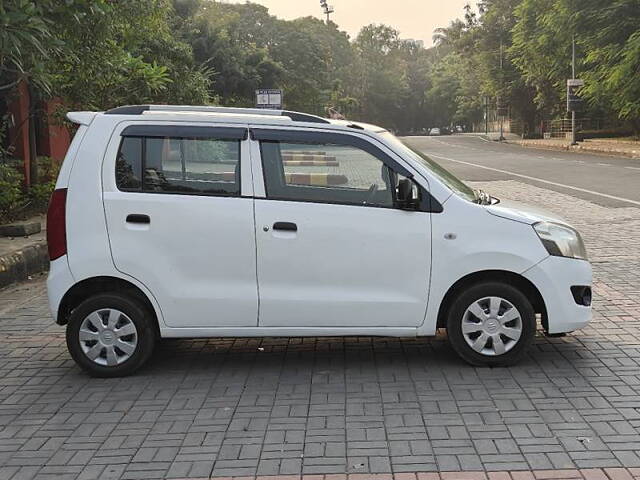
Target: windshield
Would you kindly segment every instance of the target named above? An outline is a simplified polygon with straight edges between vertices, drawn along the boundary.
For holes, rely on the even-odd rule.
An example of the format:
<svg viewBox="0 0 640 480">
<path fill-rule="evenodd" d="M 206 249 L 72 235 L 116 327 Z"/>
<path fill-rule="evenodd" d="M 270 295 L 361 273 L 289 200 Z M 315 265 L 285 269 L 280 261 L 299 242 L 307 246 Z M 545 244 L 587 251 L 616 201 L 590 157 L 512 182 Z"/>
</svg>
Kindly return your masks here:
<svg viewBox="0 0 640 480">
<path fill-rule="evenodd" d="M 381 135 L 402 153 L 406 155 L 420 163 L 424 166 L 442 182 L 460 196 L 470 201 L 474 202 L 478 199 L 473 189 L 472 189 L 459 179 L 447 170 L 420 151 L 406 142 L 398 138 L 389 132 L 384 132 Z"/>
</svg>

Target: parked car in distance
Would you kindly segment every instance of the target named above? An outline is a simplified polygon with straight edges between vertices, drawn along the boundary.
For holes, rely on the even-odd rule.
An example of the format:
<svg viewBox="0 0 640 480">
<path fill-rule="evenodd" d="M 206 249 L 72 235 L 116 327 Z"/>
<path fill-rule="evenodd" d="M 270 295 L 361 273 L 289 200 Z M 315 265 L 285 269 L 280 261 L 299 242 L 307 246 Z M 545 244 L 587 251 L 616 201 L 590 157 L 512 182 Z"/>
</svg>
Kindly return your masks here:
<svg viewBox="0 0 640 480">
<path fill-rule="evenodd" d="M 431 136 L 440 136 L 441 134 L 441 129 L 437 127 L 435 127 L 430 129 L 429 134 Z"/>
<path fill-rule="evenodd" d="M 65 325 L 68 350 L 77 364 L 92 375 L 109 377 L 129 374 L 148 361 L 159 337 L 367 336 L 428 337 L 445 327 L 453 350 L 472 365 L 510 365 L 522 358 L 534 337 L 538 321 L 550 335 L 583 328 L 591 318 L 591 269 L 580 234 L 560 218 L 524 205 L 512 204 L 471 188 L 418 150 L 379 127 L 287 111 L 146 105 L 121 107 L 104 112 L 72 112 L 67 117 L 79 126 L 57 178 L 48 213 L 48 245 L 51 262 L 47 285 L 51 313 L 58 324 Z"/>
</svg>

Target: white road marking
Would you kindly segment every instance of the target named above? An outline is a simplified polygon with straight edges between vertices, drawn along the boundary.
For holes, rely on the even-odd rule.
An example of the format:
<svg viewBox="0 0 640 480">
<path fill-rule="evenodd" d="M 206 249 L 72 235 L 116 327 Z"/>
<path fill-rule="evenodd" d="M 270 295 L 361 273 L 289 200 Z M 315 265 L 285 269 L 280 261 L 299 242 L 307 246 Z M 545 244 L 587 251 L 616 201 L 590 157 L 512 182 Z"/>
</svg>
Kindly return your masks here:
<svg viewBox="0 0 640 480">
<path fill-rule="evenodd" d="M 625 167 L 625 168 L 633 170 L 640 170 L 640 167 L 630 167 L 629 166 Z"/>
<path fill-rule="evenodd" d="M 487 170 L 501 173 L 517 177 L 560 187 L 585 193 L 635 205 L 640 207 L 640 201 L 624 198 L 586 189 L 568 185 L 543 179 L 496 168 L 486 166 L 442 156 L 427 152 L 424 153 L 435 158 L 471 166 Z M 634 167 L 626 167 L 629 168 L 636 168 Z"/>
<path fill-rule="evenodd" d="M 608 167 L 613 165 L 610 164 L 602 163 L 598 163 L 599 166 L 604 166 Z"/>
</svg>

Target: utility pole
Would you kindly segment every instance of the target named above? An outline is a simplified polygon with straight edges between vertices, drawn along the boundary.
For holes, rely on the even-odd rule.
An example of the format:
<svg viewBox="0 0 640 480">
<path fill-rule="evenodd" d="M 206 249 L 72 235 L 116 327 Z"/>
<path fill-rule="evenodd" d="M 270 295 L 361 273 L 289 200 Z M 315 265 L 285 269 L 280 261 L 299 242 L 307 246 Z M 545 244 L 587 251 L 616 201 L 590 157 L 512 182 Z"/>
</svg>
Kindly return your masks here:
<svg viewBox="0 0 640 480">
<path fill-rule="evenodd" d="M 576 79 L 576 15 L 575 0 L 571 0 L 571 5 L 573 14 L 572 23 L 572 50 L 571 79 L 567 81 L 567 110 L 571 111 L 571 145 L 577 145 L 576 126 L 576 118 L 578 109 L 582 108 L 582 101 L 576 93 L 577 89 L 585 85 L 582 80 Z"/>
<path fill-rule="evenodd" d="M 500 64 L 501 88 L 502 90 L 504 74 L 503 73 L 503 42 L 501 36 L 500 41 Z M 499 116 L 500 122 L 500 132 L 499 141 L 504 141 L 505 139 L 503 133 L 503 126 L 504 114 L 503 116 L 504 111 L 502 109 Z M 499 99 L 502 101 L 502 98 Z"/>
<path fill-rule="evenodd" d="M 489 137 L 488 136 L 488 122 L 489 102 L 489 96 L 485 95 L 485 136 Z"/>
<path fill-rule="evenodd" d="M 328 5 L 327 0 L 320 0 L 321 7 L 323 8 L 323 11 L 326 16 L 326 23 L 328 24 L 330 20 L 330 14 L 334 13 L 334 7 L 330 5 Z"/>
<path fill-rule="evenodd" d="M 575 37 L 575 32 L 572 36 L 572 80 L 576 80 L 576 60 Z M 577 145 L 576 136 L 576 113 L 575 109 L 572 109 L 572 128 L 571 141 L 571 145 Z"/>
</svg>

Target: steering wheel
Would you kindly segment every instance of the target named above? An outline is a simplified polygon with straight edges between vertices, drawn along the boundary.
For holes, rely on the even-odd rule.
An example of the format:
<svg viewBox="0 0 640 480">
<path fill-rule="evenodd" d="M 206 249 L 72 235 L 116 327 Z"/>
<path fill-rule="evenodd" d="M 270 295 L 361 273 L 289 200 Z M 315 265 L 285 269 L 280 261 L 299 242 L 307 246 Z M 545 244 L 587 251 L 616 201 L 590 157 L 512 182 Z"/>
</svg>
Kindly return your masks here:
<svg viewBox="0 0 640 480">
<path fill-rule="evenodd" d="M 366 205 L 370 204 L 373 199 L 379 188 L 377 184 L 371 184 L 367 192 L 367 196 L 363 204 Z"/>
</svg>

